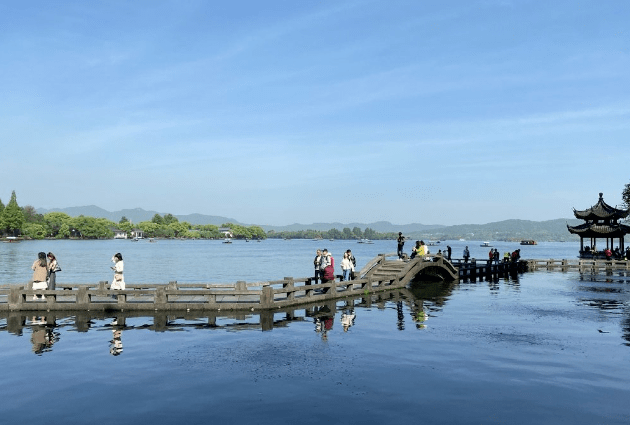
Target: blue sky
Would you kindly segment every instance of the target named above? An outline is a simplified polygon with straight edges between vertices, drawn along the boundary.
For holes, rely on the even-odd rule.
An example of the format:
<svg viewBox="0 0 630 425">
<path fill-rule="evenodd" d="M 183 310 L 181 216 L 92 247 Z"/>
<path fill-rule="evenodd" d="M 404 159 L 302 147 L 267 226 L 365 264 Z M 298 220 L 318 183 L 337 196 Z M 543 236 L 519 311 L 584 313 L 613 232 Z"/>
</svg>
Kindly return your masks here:
<svg viewBox="0 0 630 425">
<path fill-rule="evenodd" d="M 15 189 L 19 204 L 45 208 L 96 205 L 111 211 L 135 207 L 175 214 L 197 213 L 227 216 L 244 223 L 276 225 L 321 222 L 376 222 L 442 224 L 484 223 L 514 218 L 538 220 L 572 217 L 572 207 L 580 209 L 593 205 L 602 191 L 608 203 L 621 205 L 621 191 L 630 178 L 628 163 L 630 151 L 630 1 L 342 1 L 215 1 L 8 1 L 0 3 L 0 198 L 5 204 Z"/>
</svg>

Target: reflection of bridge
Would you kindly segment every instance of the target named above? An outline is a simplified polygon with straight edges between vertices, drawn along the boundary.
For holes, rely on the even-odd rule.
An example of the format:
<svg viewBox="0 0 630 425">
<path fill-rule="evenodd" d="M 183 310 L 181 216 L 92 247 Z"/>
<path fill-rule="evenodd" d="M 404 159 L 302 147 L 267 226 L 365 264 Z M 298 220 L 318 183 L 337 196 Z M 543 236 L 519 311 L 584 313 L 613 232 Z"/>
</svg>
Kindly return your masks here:
<svg viewBox="0 0 630 425">
<path fill-rule="evenodd" d="M 411 315 L 412 322 L 417 322 L 416 318 L 423 312 L 423 300 L 414 292 L 404 288 L 383 291 L 375 294 L 324 300 L 295 306 L 255 312 L 214 310 L 198 311 L 120 311 L 111 312 L 105 311 L 43 311 L 37 312 L 11 311 L 0 312 L 0 322 L 6 320 L 6 326 L 0 326 L 0 330 L 22 336 L 24 328 L 40 326 L 50 329 L 68 328 L 74 331 L 83 332 L 105 328 L 130 330 L 139 329 L 160 332 L 177 332 L 187 329 L 227 330 L 232 331 L 261 330 L 265 331 L 289 326 L 292 322 L 310 322 L 357 309 L 370 308 L 385 309 L 388 303 L 401 303 L 407 306 Z M 145 320 L 141 325 L 134 321 L 132 326 L 127 323 L 127 319 L 144 318 Z M 95 325 L 95 320 L 112 320 L 111 324 Z"/>
<path fill-rule="evenodd" d="M 180 284 L 176 282 L 165 284 L 127 284 L 127 290 L 109 290 L 107 281 L 96 284 L 57 284 L 57 290 L 33 290 L 31 285 L 22 286 L 14 285 L 0 289 L 0 311 L 129 311 L 198 311 L 209 310 L 260 311 L 379 292 L 406 287 L 413 280 L 428 280 L 455 281 L 461 276 L 468 277 L 467 272 L 476 271 L 478 266 L 472 263 L 462 264 L 458 268 L 440 255 L 402 261 L 387 259 L 395 254 L 381 254 L 369 262 L 358 274 L 358 279 L 347 281 L 337 280 L 325 283 L 315 283 L 313 278 L 297 278 L 287 277 L 278 281 L 247 283 L 242 281 L 228 285 L 206 284 Z M 38 295 L 43 295 L 46 299 L 33 299 Z M 485 263 L 478 267 L 486 267 Z"/>
</svg>

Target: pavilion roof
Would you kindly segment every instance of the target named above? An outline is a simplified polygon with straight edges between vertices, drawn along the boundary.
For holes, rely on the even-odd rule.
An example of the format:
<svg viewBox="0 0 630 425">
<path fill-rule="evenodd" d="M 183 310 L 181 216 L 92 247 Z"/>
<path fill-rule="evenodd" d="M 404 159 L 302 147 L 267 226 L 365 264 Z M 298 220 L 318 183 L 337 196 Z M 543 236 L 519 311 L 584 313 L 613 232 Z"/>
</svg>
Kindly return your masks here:
<svg viewBox="0 0 630 425">
<path fill-rule="evenodd" d="M 595 205 L 585 210 L 576 210 L 574 207 L 574 214 L 576 218 L 586 220 L 603 220 L 607 219 L 614 220 L 625 218 L 630 214 L 630 209 L 628 210 L 618 209 L 607 204 L 603 199 L 603 193 L 599 193 L 599 200 Z"/>
<path fill-rule="evenodd" d="M 630 233 L 630 226 L 622 224 L 607 224 L 585 223 L 577 226 L 571 226 L 567 225 L 568 230 L 570 233 L 577 234 L 581 237 L 586 238 L 598 238 L 611 237 L 615 238 L 624 236 L 626 234 Z"/>
</svg>

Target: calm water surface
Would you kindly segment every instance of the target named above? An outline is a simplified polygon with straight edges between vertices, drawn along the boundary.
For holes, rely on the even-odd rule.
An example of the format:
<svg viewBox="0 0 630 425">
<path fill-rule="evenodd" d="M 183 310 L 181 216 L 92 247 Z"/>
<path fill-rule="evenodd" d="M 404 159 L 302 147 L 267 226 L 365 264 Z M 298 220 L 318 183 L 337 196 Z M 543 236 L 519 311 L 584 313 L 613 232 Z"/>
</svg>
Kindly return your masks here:
<svg viewBox="0 0 630 425">
<path fill-rule="evenodd" d="M 273 330 L 262 332 L 258 315 L 120 317 L 65 314 L 46 317 L 0 314 L 0 363 L 4 382 L 0 389 L 0 417 L 7 423 L 154 423 L 324 423 L 533 424 L 625 424 L 630 423 L 630 278 L 621 273 L 597 275 L 541 271 L 498 281 L 450 284 L 417 283 L 412 290 L 333 303 L 316 314 L 312 309 L 275 313 Z M 126 282 L 212 282 L 257 281 L 310 275 L 315 248 L 329 248 L 339 263 L 341 251 L 351 247 L 361 267 L 378 253 L 395 252 L 395 241 L 364 245 L 346 241 L 266 241 L 261 242 L 179 241 L 140 242 L 120 241 L 46 241 L 0 244 L 0 284 L 24 283 L 31 278 L 30 267 L 38 251 L 54 251 L 62 267 L 58 282 L 88 283 L 111 279 L 109 258 L 116 252 L 124 254 Z M 579 243 L 542 243 L 534 248 L 495 242 L 500 252 L 521 247 L 523 258 L 575 258 Z M 476 242 L 449 242 L 456 257 L 467 243 L 474 257 L 486 259 L 487 251 Z M 420 307 L 429 317 L 423 324 L 414 320 Z"/>
</svg>

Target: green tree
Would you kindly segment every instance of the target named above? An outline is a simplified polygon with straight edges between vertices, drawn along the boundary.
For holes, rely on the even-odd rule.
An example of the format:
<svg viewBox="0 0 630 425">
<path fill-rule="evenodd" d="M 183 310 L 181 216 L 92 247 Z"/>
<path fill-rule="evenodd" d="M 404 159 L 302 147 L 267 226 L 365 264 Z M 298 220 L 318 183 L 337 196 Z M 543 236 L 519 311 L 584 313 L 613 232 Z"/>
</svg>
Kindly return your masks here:
<svg viewBox="0 0 630 425">
<path fill-rule="evenodd" d="M 120 220 L 119 219 L 119 224 L 128 223 L 129 223 L 129 219 L 125 216 L 122 216 Z"/>
<path fill-rule="evenodd" d="M 368 239 L 377 239 L 377 232 L 372 229 L 368 227 L 368 228 L 365 229 L 364 233 L 364 237 Z"/>
<path fill-rule="evenodd" d="M 258 238 L 262 239 L 266 239 L 266 235 L 264 231 L 261 227 L 257 226 L 252 226 L 248 227 L 248 229 L 252 238 L 258 239 Z"/>
<path fill-rule="evenodd" d="M 180 222 L 182 223 L 175 221 L 177 222 L 171 222 L 167 227 L 171 229 L 172 230 L 175 237 L 187 237 L 188 232 L 190 229 L 190 224 L 186 222 Z"/>
<path fill-rule="evenodd" d="M 56 238 L 60 239 L 65 238 L 69 238 L 70 236 L 70 227 L 68 223 L 62 223 L 56 235 Z"/>
<path fill-rule="evenodd" d="M 151 221 L 152 222 L 159 225 L 163 225 L 164 223 L 164 219 L 163 217 L 156 213 L 153 217 Z"/>
<path fill-rule="evenodd" d="M 38 214 L 34 207 L 29 205 L 26 205 L 22 210 L 25 220 L 26 223 L 36 223 L 43 224 L 44 222 L 44 217 L 42 214 Z"/>
<path fill-rule="evenodd" d="M 176 217 L 169 213 L 167 214 L 165 214 L 163 219 L 164 223 L 164 224 L 169 225 L 173 223 L 177 223 L 179 221 Z"/>
<path fill-rule="evenodd" d="M 25 223 L 25 219 L 22 210 L 17 203 L 15 191 L 13 191 L 9 202 L 3 211 L 2 218 L 2 223 L 5 230 L 10 234 L 17 236 L 23 227 Z"/>
<path fill-rule="evenodd" d="M 5 205 L 3 204 L 1 200 L 0 201 L 0 236 L 4 233 L 3 214 L 4 208 L 5 210 Z"/>
<path fill-rule="evenodd" d="M 118 228 L 121 230 L 126 232 L 128 237 L 133 229 L 132 223 L 127 220 L 127 221 L 122 222 L 122 221 L 118 224 Z"/>
<path fill-rule="evenodd" d="M 362 239 L 363 237 L 363 233 L 359 227 L 354 227 L 352 231 L 353 234 L 356 239 Z"/>
<path fill-rule="evenodd" d="M 630 208 L 630 183 L 625 185 L 623 190 L 622 193 L 622 199 L 625 205 L 625 209 Z"/>
<path fill-rule="evenodd" d="M 66 238 L 70 236 L 70 228 L 72 224 L 72 218 L 68 214 L 60 212 L 51 212 L 44 215 L 44 221 L 47 227 L 47 232 L 50 236 L 57 237 L 63 226 L 65 225 L 64 231 L 67 232 L 61 238 Z"/>
<path fill-rule="evenodd" d="M 160 227 L 160 225 L 156 223 L 152 220 L 153 221 L 146 221 L 138 223 L 137 227 L 141 230 L 142 230 L 145 235 L 145 237 L 156 237 Z"/>
<path fill-rule="evenodd" d="M 80 216 L 72 219 L 73 227 L 79 232 L 81 239 L 97 239 L 110 238 L 114 236 L 114 232 L 110 229 L 116 227 L 116 224 L 104 218 L 97 218 L 82 216 Z"/>
<path fill-rule="evenodd" d="M 26 223 L 23 229 L 24 235 L 33 239 L 44 239 L 46 235 L 46 228 L 43 224 L 35 223 Z"/>
<path fill-rule="evenodd" d="M 346 227 L 342 229 L 343 239 L 350 240 L 348 239 L 353 239 L 353 234 L 350 228 Z"/>
<path fill-rule="evenodd" d="M 337 239 L 342 239 L 343 237 L 343 236 L 342 232 L 335 228 L 328 230 L 328 238 Z"/>
</svg>

